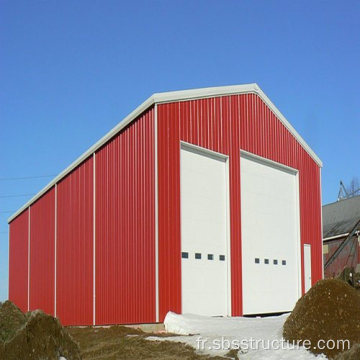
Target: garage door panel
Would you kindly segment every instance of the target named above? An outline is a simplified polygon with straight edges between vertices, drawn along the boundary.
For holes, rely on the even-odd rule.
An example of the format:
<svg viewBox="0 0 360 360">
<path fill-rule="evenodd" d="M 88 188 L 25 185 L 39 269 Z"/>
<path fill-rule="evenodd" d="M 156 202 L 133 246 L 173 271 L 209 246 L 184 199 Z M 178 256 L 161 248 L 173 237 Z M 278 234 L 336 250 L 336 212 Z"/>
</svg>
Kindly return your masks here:
<svg viewBox="0 0 360 360">
<path fill-rule="evenodd" d="M 227 182 L 225 158 L 212 156 L 205 152 L 200 152 L 189 147 L 181 148 L 181 252 L 187 256 L 182 256 L 182 313 L 194 313 L 204 315 L 225 315 L 229 314 L 228 305 L 228 265 L 227 242 Z"/>
<path fill-rule="evenodd" d="M 216 251 L 220 251 L 224 252 L 226 249 L 226 247 L 219 244 L 219 240 L 222 236 L 222 234 L 217 233 L 213 231 L 209 228 L 208 223 L 202 222 L 204 223 L 191 223 L 194 225 L 191 225 L 194 230 L 184 230 L 182 234 L 182 238 L 191 238 L 195 240 L 185 245 L 188 252 L 189 251 L 197 251 L 201 249 L 206 249 L 206 252 L 209 253 Z M 208 227 L 208 229 L 202 231 L 196 228 L 201 227 Z"/>
<path fill-rule="evenodd" d="M 241 156 L 241 207 L 243 275 L 243 308 L 244 314 L 266 313 L 287 311 L 292 309 L 299 295 L 299 233 L 297 183 L 297 177 L 295 172 L 248 155 Z"/>
</svg>

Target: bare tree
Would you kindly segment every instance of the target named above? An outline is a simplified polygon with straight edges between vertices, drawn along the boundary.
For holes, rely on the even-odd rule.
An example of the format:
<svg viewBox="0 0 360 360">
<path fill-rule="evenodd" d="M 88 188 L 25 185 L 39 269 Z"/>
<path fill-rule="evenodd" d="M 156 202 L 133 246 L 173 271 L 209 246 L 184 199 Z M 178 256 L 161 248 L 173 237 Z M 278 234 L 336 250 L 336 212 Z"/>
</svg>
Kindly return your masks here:
<svg viewBox="0 0 360 360">
<path fill-rule="evenodd" d="M 357 177 L 353 177 L 353 179 L 351 181 L 349 186 L 345 187 L 342 181 L 340 181 L 340 187 L 338 195 L 338 201 L 344 199 L 350 198 L 355 196 L 360 195 L 360 185 L 359 178 Z"/>
<path fill-rule="evenodd" d="M 350 183 L 350 184 L 347 189 L 348 192 L 350 197 L 354 196 L 358 194 L 360 189 L 359 182 L 359 178 L 357 177 L 353 177 L 353 178 Z"/>
</svg>

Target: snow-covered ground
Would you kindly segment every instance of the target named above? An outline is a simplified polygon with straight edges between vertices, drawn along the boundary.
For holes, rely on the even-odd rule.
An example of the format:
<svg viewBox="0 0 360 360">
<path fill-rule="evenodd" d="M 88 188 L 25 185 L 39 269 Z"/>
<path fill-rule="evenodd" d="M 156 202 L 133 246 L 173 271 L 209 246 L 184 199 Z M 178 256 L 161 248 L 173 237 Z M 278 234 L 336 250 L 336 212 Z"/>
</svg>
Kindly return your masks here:
<svg viewBox="0 0 360 360">
<path fill-rule="evenodd" d="M 192 346 L 201 352 L 213 355 L 224 355 L 229 351 L 229 347 L 236 348 L 240 347 L 239 358 L 244 360 L 248 359 L 255 360 L 265 359 L 274 360 L 286 359 L 293 360 L 300 360 L 327 359 L 323 354 L 317 357 L 302 347 L 296 347 L 284 341 L 282 337 L 282 327 L 288 315 L 260 318 L 246 318 L 242 317 L 222 318 L 208 317 L 188 314 L 180 315 L 170 312 L 166 316 L 164 323 L 167 331 L 175 334 L 187 336 L 181 336 L 162 338 L 162 340 L 176 341 L 185 343 Z M 159 338 L 153 337 L 148 340 L 159 340 Z"/>
</svg>

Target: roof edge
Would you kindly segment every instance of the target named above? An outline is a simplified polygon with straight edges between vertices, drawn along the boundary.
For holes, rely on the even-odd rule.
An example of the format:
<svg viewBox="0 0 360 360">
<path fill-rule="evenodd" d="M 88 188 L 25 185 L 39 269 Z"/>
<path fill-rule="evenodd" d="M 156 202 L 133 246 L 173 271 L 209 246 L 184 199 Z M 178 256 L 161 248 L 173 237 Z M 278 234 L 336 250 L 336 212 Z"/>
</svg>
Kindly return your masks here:
<svg viewBox="0 0 360 360">
<path fill-rule="evenodd" d="M 273 112 L 319 166 L 322 167 L 322 163 L 319 158 L 305 141 L 287 120 L 256 83 L 248 84 L 205 88 L 166 92 L 160 93 L 155 93 L 146 100 L 128 115 L 91 147 L 82 154 L 26 203 L 21 208 L 8 218 L 8 224 L 49 190 L 64 177 L 90 156 L 114 136 L 133 121 L 139 116 L 153 105 L 158 104 L 176 101 L 182 101 L 221 96 L 227 96 L 245 93 L 256 93 Z"/>
<path fill-rule="evenodd" d="M 322 205 L 322 208 L 337 204 L 339 203 L 353 199 L 359 199 L 360 197 L 360 195 L 356 195 L 354 196 L 350 196 L 352 197 L 337 200 L 327 204 Z"/>
<path fill-rule="evenodd" d="M 289 131 L 319 166 L 322 167 L 323 165 L 320 159 L 280 111 L 255 82 L 250 84 L 216 87 L 178 91 L 159 93 L 153 94 L 154 102 L 157 103 L 163 103 L 175 101 L 182 101 L 227 95 L 227 96 L 245 93 L 256 93 L 279 119 Z"/>
<path fill-rule="evenodd" d="M 319 167 L 323 167 L 323 163 L 320 159 L 315 153 L 301 136 L 295 129 L 288 121 L 285 117 L 280 111 L 266 95 L 258 86 L 257 88 L 257 93 L 275 114 L 289 131 L 302 146 L 306 152 L 310 155 L 317 164 Z"/>
<path fill-rule="evenodd" d="M 62 179 L 96 151 L 103 145 L 119 132 L 125 127 L 133 121 L 140 115 L 154 104 L 153 96 L 151 96 L 126 117 L 106 134 L 92 146 L 81 155 L 66 168 L 35 195 L 28 201 L 18 210 L 14 214 L 9 217 L 7 221 L 9 223 L 13 220 L 26 209 L 43 195 Z"/>
</svg>

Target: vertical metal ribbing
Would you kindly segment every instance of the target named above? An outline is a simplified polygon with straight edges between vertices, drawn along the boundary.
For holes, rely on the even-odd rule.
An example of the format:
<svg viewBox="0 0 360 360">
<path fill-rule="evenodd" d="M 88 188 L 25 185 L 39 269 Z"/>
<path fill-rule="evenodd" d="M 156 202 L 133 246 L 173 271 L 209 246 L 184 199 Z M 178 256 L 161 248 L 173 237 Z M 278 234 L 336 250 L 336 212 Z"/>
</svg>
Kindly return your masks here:
<svg viewBox="0 0 360 360">
<path fill-rule="evenodd" d="M 54 315 L 56 318 L 57 314 L 57 184 L 55 184 L 55 199 L 54 204 L 55 202 L 54 221 Z"/>
<path fill-rule="evenodd" d="M 28 219 L 28 283 L 27 300 L 27 304 L 28 312 L 30 309 L 30 246 L 31 238 L 30 233 L 31 227 L 30 223 L 31 215 L 30 210 L 31 212 L 31 206 L 29 206 Z"/>
<path fill-rule="evenodd" d="M 96 156 L 94 151 L 93 156 L 93 325 L 96 325 Z"/>
<path fill-rule="evenodd" d="M 159 322 L 159 272 L 158 249 L 158 192 L 158 155 L 157 132 L 157 104 L 155 104 L 154 111 L 154 161 L 155 193 L 154 191 L 155 197 L 155 295 L 156 299 L 155 304 L 155 315 L 156 322 Z"/>
</svg>

